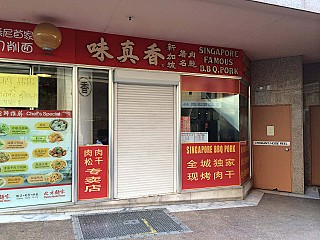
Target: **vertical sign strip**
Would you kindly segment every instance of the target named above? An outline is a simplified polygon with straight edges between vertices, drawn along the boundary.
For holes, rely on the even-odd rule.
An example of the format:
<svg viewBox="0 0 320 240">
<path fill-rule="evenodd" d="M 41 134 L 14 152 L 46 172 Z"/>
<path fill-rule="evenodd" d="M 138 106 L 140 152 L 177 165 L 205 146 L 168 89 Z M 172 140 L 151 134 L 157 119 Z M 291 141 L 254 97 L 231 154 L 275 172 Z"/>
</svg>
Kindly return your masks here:
<svg viewBox="0 0 320 240">
<path fill-rule="evenodd" d="M 97 199 L 104 198 L 108 198 L 108 146 L 102 145 L 93 145 L 89 146 L 79 146 L 78 159 L 78 199 L 81 200 Z"/>
</svg>

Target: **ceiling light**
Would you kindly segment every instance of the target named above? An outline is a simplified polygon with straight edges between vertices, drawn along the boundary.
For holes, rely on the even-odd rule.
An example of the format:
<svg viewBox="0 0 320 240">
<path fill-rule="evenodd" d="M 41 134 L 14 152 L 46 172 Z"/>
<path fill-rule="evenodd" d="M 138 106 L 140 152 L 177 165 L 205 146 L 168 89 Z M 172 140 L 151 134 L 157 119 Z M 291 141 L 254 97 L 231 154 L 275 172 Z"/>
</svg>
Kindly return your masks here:
<svg viewBox="0 0 320 240">
<path fill-rule="evenodd" d="M 43 77 L 47 77 L 47 78 L 52 76 L 52 75 L 44 73 L 40 73 L 35 75 L 38 75 L 36 76 Z"/>
<path fill-rule="evenodd" d="M 42 23 L 38 25 L 34 28 L 33 34 L 34 42 L 35 42 L 37 46 L 47 52 L 51 53 L 52 51 L 60 46 L 62 39 L 61 33 L 59 29 L 55 26 L 53 24 L 47 23 Z"/>
</svg>

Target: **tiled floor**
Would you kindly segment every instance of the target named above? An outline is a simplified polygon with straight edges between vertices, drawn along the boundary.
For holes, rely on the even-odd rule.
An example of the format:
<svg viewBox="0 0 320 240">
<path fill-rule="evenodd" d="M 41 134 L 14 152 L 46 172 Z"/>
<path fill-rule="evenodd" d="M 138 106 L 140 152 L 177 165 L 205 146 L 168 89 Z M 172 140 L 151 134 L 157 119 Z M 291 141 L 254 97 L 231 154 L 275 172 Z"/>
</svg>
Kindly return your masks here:
<svg viewBox="0 0 320 240">
<path fill-rule="evenodd" d="M 263 190 L 252 190 L 244 200 L 232 201 L 222 201 L 201 203 L 189 204 L 166 205 L 162 206 L 154 206 L 131 208 L 130 210 L 152 209 L 161 207 L 167 209 L 171 212 L 181 212 L 203 210 L 221 209 L 234 208 L 256 206 L 258 205 L 264 193 L 296 197 L 316 199 L 320 199 L 319 194 L 318 188 L 312 186 L 306 188 L 305 195 L 295 194 L 275 191 Z M 40 214 L 18 215 L 0 215 L 0 223 L 17 222 L 47 221 L 62 220 L 67 220 L 71 219 L 71 215 L 80 214 L 85 214 L 82 212 L 77 212 L 73 213 L 55 214 Z M 85 213 L 92 213 L 109 212 L 124 211 L 128 209 L 120 208 L 118 209 L 94 211 L 86 211 Z"/>
<path fill-rule="evenodd" d="M 131 208 L 130 210 L 152 209 L 161 207 L 167 209 L 171 212 L 176 212 L 191 211 L 200 210 L 217 209 L 228 208 L 241 207 L 256 206 L 262 198 L 263 194 L 261 191 L 256 190 L 252 190 L 248 196 L 244 200 L 234 201 L 223 201 L 211 202 L 192 204 L 166 205 L 160 206 L 154 206 Z M 0 223 L 17 222 L 47 221 L 56 220 L 67 220 L 71 218 L 71 215 L 78 214 L 82 214 L 85 212 L 75 212 L 77 213 L 53 214 L 40 214 L 18 215 L 0 215 Z M 127 209 L 121 208 L 117 209 L 108 210 L 100 211 L 86 211 L 85 213 L 113 212 L 120 211 L 124 211 Z"/>
<path fill-rule="evenodd" d="M 262 239 L 305 240 L 320 240 L 320 199 L 315 197 L 316 189 L 310 189 L 311 193 L 306 191 L 307 195 L 301 195 L 276 192 L 271 191 L 270 195 L 267 191 L 253 190 L 244 201 L 231 201 L 167 206 L 175 217 L 188 227 L 192 232 L 188 233 L 159 236 L 152 235 L 141 238 L 148 240 L 197 240 L 204 239 L 237 240 L 241 239 L 250 240 Z M 74 229 L 70 218 L 71 214 L 58 215 L 52 214 L 50 215 L 40 215 L 8 216 L 2 216 L 0 226 L 1 240 L 27 240 L 39 239 L 62 240 L 74 240 L 75 236 Z M 125 210 L 129 209 L 115 209 L 112 211 Z"/>
<path fill-rule="evenodd" d="M 270 194 L 273 194 L 285 196 L 290 196 L 303 198 L 316 199 L 320 199 L 320 187 L 314 186 L 306 186 L 305 190 L 305 194 L 304 195 L 300 194 L 289 193 L 285 192 L 274 191 L 268 190 L 259 190 L 259 191 Z"/>
</svg>

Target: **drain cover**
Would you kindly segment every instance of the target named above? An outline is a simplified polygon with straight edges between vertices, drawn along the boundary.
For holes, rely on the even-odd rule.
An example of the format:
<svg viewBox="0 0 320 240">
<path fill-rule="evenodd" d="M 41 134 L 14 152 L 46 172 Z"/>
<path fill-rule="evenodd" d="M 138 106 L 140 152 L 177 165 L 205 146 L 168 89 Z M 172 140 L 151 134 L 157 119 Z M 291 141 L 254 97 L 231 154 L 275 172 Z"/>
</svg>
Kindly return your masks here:
<svg viewBox="0 0 320 240">
<path fill-rule="evenodd" d="M 78 240 L 95 240 L 118 239 L 140 237 L 147 235 L 168 234 L 176 234 L 186 232 L 191 232 L 191 230 L 172 215 L 165 209 L 155 209 L 151 210 L 131 211 L 125 211 L 109 213 L 87 214 L 72 216 L 72 221 L 76 238 Z"/>
</svg>

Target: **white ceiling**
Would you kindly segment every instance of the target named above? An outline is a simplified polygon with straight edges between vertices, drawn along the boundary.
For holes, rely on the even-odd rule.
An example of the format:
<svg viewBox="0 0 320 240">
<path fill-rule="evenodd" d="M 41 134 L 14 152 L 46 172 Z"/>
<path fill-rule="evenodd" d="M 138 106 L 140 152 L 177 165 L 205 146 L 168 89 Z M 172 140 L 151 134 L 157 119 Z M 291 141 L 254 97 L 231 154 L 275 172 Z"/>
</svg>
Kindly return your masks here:
<svg viewBox="0 0 320 240">
<path fill-rule="evenodd" d="M 311 13 L 259 3 L 243 0 L 52 0 L 48 1 L 40 0 L 0 0 L 1 5 L 0 12 L 1 20 L 36 23 L 49 22 L 62 27 L 125 35 L 209 45 L 214 46 L 238 48 L 243 49 L 252 60 L 274 58 L 288 56 L 303 55 L 305 63 L 320 62 L 320 14 Z M 128 21 L 131 15 L 132 20 Z"/>
</svg>

